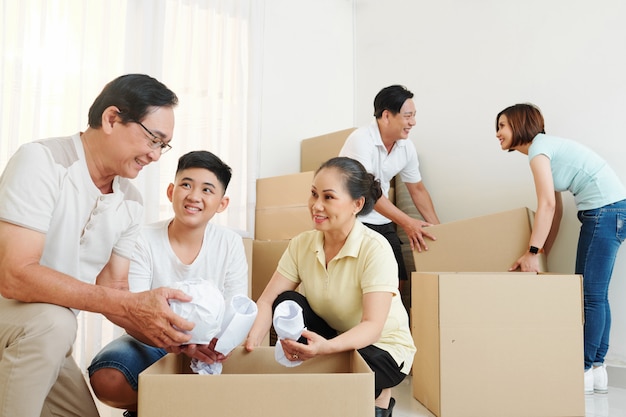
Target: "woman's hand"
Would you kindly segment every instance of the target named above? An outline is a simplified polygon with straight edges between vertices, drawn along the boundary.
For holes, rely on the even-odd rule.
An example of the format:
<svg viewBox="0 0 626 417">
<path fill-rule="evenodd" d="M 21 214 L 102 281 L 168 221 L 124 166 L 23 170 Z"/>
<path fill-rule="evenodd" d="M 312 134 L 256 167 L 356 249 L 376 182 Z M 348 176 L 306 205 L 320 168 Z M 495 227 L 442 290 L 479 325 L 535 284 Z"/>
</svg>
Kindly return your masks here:
<svg viewBox="0 0 626 417">
<path fill-rule="evenodd" d="M 287 358 L 292 361 L 302 361 L 310 359 L 316 356 L 329 353 L 327 348 L 328 344 L 328 340 L 312 331 L 304 330 L 301 335 L 307 339 L 307 345 L 290 339 L 281 339 L 281 345 L 286 357 Z"/>
<path fill-rule="evenodd" d="M 539 256 L 528 252 L 521 257 L 509 268 L 509 272 L 519 270 L 522 272 L 541 272 L 539 262 Z"/>
<path fill-rule="evenodd" d="M 246 351 L 251 352 L 257 347 L 261 345 L 267 332 L 263 333 L 263 331 L 259 331 L 258 327 L 253 327 L 248 335 L 244 344 Z"/>
</svg>

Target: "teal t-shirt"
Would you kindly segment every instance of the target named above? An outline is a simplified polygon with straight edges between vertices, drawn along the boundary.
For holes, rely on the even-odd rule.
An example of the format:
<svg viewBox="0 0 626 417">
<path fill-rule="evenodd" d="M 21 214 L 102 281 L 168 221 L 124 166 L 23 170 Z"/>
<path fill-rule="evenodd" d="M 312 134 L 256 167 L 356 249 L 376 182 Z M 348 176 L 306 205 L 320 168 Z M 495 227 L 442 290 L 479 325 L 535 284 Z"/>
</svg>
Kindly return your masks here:
<svg viewBox="0 0 626 417">
<path fill-rule="evenodd" d="M 533 140 L 528 153 L 529 161 L 539 154 L 547 156 L 550 161 L 555 191 L 561 192 L 568 190 L 574 195 L 576 205 L 579 210 L 587 210 L 601 207 L 621 200 L 626 199 L 626 189 L 619 178 L 606 161 L 586 146 L 571 140 L 539 133 Z"/>
</svg>

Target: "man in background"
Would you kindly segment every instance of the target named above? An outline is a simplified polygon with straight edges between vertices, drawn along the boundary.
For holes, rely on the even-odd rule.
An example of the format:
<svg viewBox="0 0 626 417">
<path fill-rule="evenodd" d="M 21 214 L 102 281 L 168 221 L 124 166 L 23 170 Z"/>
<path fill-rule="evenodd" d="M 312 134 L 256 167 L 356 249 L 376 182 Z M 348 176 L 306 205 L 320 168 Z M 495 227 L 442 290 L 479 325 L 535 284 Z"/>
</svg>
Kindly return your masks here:
<svg viewBox="0 0 626 417">
<path fill-rule="evenodd" d="M 428 250 L 425 238 L 435 240 L 434 236 L 423 228 L 439 223 L 430 195 L 422 181 L 416 150 L 412 142 L 408 139 L 410 130 L 416 124 L 415 120 L 416 110 L 412 92 L 400 85 L 392 85 L 381 90 L 374 99 L 374 120 L 368 125 L 357 129 L 350 134 L 338 155 L 355 159 L 362 163 L 368 172 L 372 173 L 381 183 L 383 194 L 370 214 L 361 217 L 361 221 L 367 226 L 377 231 L 387 238 L 393 249 L 398 265 L 401 293 L 408 278 L 405 263 L 403 259 L 401 245 L 394 223 L 405 230 L 412 250 Z M 406 186 L 413 202 L 425 221 L 412 218 L 397 207 L 389 200 L 390 181 L 398 174 Z"/>
</svg>

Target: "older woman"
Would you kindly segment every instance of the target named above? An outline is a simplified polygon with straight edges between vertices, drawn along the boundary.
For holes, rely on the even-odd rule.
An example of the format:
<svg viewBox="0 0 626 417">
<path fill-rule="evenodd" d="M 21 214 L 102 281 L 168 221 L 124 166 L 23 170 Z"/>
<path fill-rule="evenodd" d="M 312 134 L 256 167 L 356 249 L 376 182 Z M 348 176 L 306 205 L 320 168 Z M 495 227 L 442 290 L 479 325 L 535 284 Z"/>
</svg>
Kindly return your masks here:
<svg viewBox="0 0 626 417">
<path fill-rule="evenodd" d="M 276 271 L 258 301 L 258 315 L 246 341 L 246 349 L 252 350 L 261 343 L 272 323 L 272 311 L 284 300 L 296 301 L 302 308 L 306 329 L 299 340 L 280 340 L 287 359 L 301 361 L 328 354 L 356 349 L 375 373 L 375 416 L 391 416 L 395 401 L 391 396 L 391 388 L 399 384 L 409 372 L 415 351 L 408 323 L 408 316 L 398 293 L 397 265 L 391 247 L 382 235 L 364 226 L 356 217 L 370 212 L 381 194 L 380 183 L 357 161 L 343 156 L 326 161 L 317 171 L 314 177 L 308 206 L 316 229 L 302 233 L 291 240 L 279 263 Z M 299 284 L 307 298 L 295 291 Z"/>
<path fill-rule="evenodd" d="M 618 177 L 602 158 L 586 147 L 573 141 L 545 134 L 543 117 L 539 109 L 531 104 L 516 104 L 501 111 L 496 118 L 497 137 L 503 150 L 520 152 L 528 156 L 535 184 L 538 204 L 528 250 L 516 261 L 511 270 L 538 271 L 538 262 L 536 254 L 542 251 L 549 252 L 558 232 L 562 211 L 560 192 L 568 190 L 573 193 L 581 224 L 576 261 L 575 273 L 583 275 L 584 308 L 585 312 L 584 339 L 585 394 L 606 393 L 608 384 L 604 360 L 608 350 L 611 319 L 608 297 L 608 289 L 618 249 L 626 236 L 626 190 Z"/>
</svg>

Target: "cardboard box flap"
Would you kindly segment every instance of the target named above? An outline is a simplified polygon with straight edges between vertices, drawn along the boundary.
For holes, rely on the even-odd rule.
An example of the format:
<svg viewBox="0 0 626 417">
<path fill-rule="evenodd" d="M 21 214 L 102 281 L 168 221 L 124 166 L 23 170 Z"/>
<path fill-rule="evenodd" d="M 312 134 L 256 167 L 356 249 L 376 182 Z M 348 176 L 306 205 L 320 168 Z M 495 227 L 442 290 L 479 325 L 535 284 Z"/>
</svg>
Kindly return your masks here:
<svg viewBox="0 0 626 417">
<path fill-rule="evenodd" d="M 437 274 L 413 273 L 411 288 L 412 293 L 411 322 L 411 331 L 417 351 L 415 358 L 418 362 L 414 362 L 412 383 L 415 398 L 436 415 L 440 417 L 440 350 L 439 327 L 437 320 L 426 320 L 422 318 L 439 317 L 439 279 Z M 421 318 L 420 321 L 414 318 Z"/>
<path fill-rule="evenodd" d="M 511 273 L 487 273 L 471 275 L 463 274 L 439 274 L 440 316 L 440 327 L 470 327 L 501 326 L 511 328 L 529 327 L 540 328 L 581 325 L 582 304 L 580 299 L 581 287 L 580 275 L 542 275 Z"/>
<path fill-rule="evenodd" d="M 223 373 L 218 377 L 225 377 L 229 375 L 254 374 L 312 374 L 373 373 L 369 367 L 356 351 L 320 356 L 304 362 L 300 365 L 295 367 L 286 367 L 275 361 L 274 354 L 275 347 L 260 347 L 249 353 L 242 347 L 238 347 L 233 350 L 228 360 L 223 363 Z M 190 358 L 185 355 L 180 356 L 169 354 L 145 370 L 141 375 L 166 375 L 171 376 L 175 374 L 178 376 L 195 375 L 190 366 Z"/>
<path fill-rule="evenodd" d="M 316 171 L 322 163 L 333 157 L 337 157 L 347 138 L 356 128 L 355 127 L 346 129 L 306 139 L 301 141 L 300 159 L 301 171 Z"/>
</svg>

